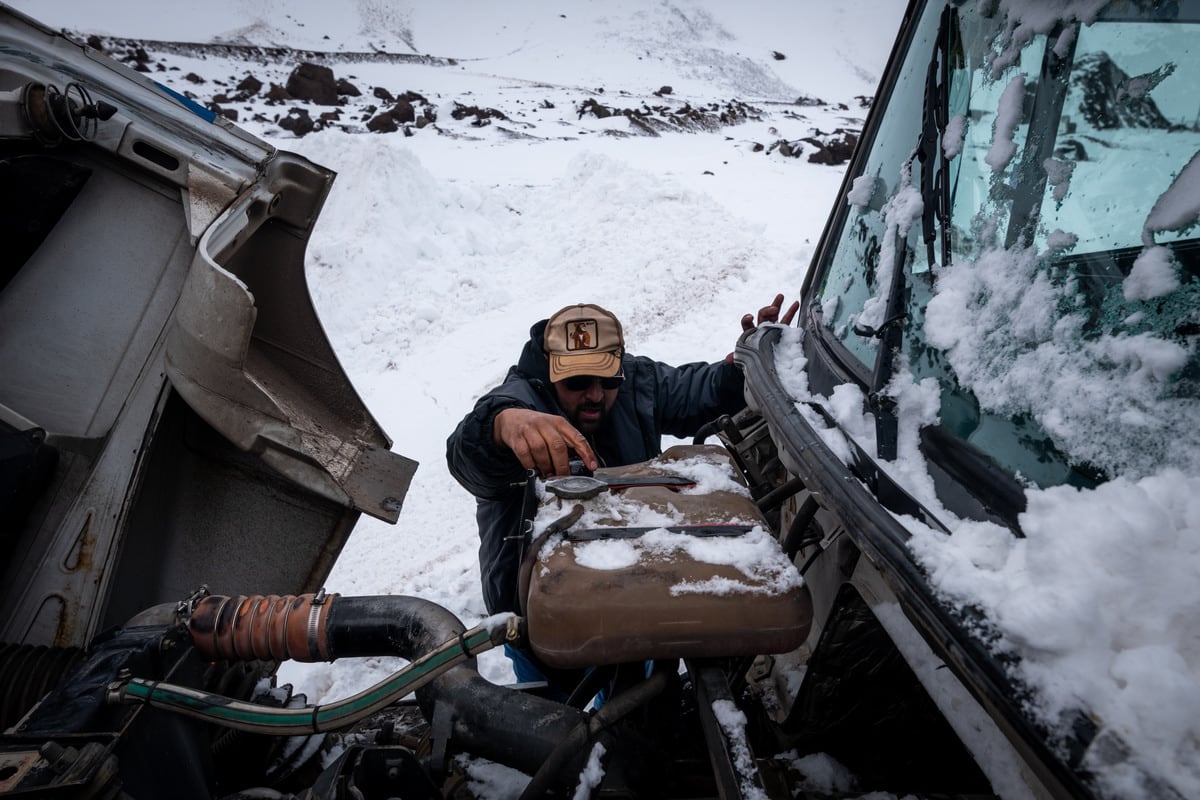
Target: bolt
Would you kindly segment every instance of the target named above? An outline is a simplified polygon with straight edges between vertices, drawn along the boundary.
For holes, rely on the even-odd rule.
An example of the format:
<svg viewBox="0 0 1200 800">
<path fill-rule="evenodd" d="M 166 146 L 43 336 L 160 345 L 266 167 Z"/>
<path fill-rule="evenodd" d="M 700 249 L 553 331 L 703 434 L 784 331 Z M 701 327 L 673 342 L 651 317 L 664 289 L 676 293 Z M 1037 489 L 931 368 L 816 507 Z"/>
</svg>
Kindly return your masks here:
<svg viewBox="0 0 1200 800">
<path fill-rule="evenodd" d="M 65 772 L 77 758 L 78 752 L 72 748 L 65 748 L 53 741 L 47 741 L 39 749 L 39 753 L 47 762 L 54 771 L 61 774 Z"/>
</svg>

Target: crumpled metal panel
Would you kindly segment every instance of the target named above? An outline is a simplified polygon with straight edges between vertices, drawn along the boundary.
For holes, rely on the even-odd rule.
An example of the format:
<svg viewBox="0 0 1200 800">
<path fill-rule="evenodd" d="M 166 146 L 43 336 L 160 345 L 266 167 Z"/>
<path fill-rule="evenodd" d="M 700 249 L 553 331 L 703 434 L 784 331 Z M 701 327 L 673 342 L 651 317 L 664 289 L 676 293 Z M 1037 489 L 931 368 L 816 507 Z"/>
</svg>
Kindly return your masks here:
<svg viewBox="0 0 1200 800">
<path fill-rule="evenodd" d="M 337 362 L 311 305 L 303 272 L 304 245 L 333 174 L 293 154 L 280 154 L 268 164 L 264 178 L 226 210 L 202 237 L 167 337 L 167 371 L 172 384 L 200 416 L 240 448 L 255 453 L 281 473 L 319 495 L 389 522 L 395 522 L 417 463 L 389 451 L 390 441 L 366 411 Z"/>
<path fill-rule="evenodd" d="M 61 87 L 75 81 L 118 111 L 86 141 L 59 148 L 41 146 L 20 115 L 0 113 L 0 136 L 49 164 L 84 180 L 39 246 L 5 287 L 0 416 L 19 429 L 40 428 L 61 455 L 50 487 L 27 499 L 37 504 L 6 536 L 7 549 L 0 557 L 0 641 L 84 647 L 103 626 L 117 624 L 147 604 L 176 600 L 201 582 L 242 585 L 252 576 L 293 591 L 314 590 L 324 581 L 360 510 L 394 522 L 416 464 L 389 451 L 389 443 L 342 371 L 312 307 L 304 277 L 305 246 L 334 175 L 323 168 L 275 149 L 226 121 L 200 118 L 147 77 L 0 4 L 0 94 L 12 95 L 30 82 Z"/>
</svg>

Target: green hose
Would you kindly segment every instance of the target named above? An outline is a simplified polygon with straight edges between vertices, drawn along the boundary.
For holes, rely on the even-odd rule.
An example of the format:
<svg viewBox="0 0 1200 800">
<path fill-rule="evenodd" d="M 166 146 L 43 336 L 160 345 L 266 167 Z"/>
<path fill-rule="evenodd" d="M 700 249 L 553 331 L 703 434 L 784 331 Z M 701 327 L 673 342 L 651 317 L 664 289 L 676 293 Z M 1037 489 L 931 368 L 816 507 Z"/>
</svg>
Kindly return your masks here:
<svg viewBox="0 0 1200 800">
<path fill-rule="evenodd" d="M 425 685 L 446 671 L 502 643 L 515 633 L 519 617 L 510 617 L 506 625 L 474 628 L 440 645 L 368 689 L 335 703 L 304 708 L 284 709 L 250 703 L 185 687 L 137 678 L 111 685 L 106 698 L 109 703 L 140 703 L 202 719 L 220 725 L 251 732 L 278 735 L 309 734 L 348 727 Z"/>
</svg>

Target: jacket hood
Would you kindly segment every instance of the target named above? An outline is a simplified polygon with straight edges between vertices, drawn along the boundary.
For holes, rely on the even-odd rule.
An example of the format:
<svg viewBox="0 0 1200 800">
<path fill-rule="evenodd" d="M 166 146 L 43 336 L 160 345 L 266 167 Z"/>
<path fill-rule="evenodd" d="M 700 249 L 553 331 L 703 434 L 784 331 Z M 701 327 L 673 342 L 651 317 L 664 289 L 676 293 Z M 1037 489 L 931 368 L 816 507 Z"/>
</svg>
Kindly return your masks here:
<svg viewBox="0 0 1200 800">
<path fill-rule="evenodd" d="M 549 371 L 549 360 L 544 350 L 544 332 L 549 319 L 543 319 L 533 325 L 530 330 L 530 338 L 525 344 L 518 360 L 517 367 L 518 371 L 528 378 L 540 381 L 546 386 L 550 386 Z"/>
</svg>

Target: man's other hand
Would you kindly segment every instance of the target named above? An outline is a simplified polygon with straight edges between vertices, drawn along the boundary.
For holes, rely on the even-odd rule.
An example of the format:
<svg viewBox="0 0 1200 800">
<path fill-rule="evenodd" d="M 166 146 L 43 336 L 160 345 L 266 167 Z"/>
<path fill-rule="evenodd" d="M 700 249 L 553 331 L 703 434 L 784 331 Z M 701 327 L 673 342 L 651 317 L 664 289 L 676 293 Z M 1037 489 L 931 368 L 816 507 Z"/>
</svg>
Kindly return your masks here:
<svg viewBox="0 0 1200 800">
<path fill-rule="evenodd" d="M 493 439 L 496 444 L 511 450 L 525 469 L 535 471 L 541 478 L 570 475 L 569 460 L 571 451 L 581 458 L 590 471 L 598 467 L 596 456 L 583 434 L 561 416 L 520 408 L 505 408 L 497 414 L 493 422 Z"/>
<path fill-rule="evenodd" d="M 783 294 L 777 294 L 773 301 L 770 305 L 760 308 L 757 315 L 757 322 L 753 315 L 745 314 L 740 321 L 743 333 L 751 330 L 764 323 L 779 323 L 785 325 L 790 325 L 799 309 L 800 305 L 799 301 L 795 301 L 787 308 L 786 312 L 780 315 L 785 299 Z M 731 352 L 725 358 L 726 363 L 733 363 L 735 355 Z"/>
<path fill-rule="evenodd" d="M 751 330 L 757 326 L 766 323 L 779 323 L 785 325 L 790 325 L 800 306 L 799 301 L 795 301 L 788 307 L 787 311 L 780 316 L 785 298 L 783 294 L 777 294 L 773 301 L 770 305 L 760 308 L 757 315 L 757 322 L 752 314 L 745 314 L 741 321 L 743 332 Z"/>
</svg>

